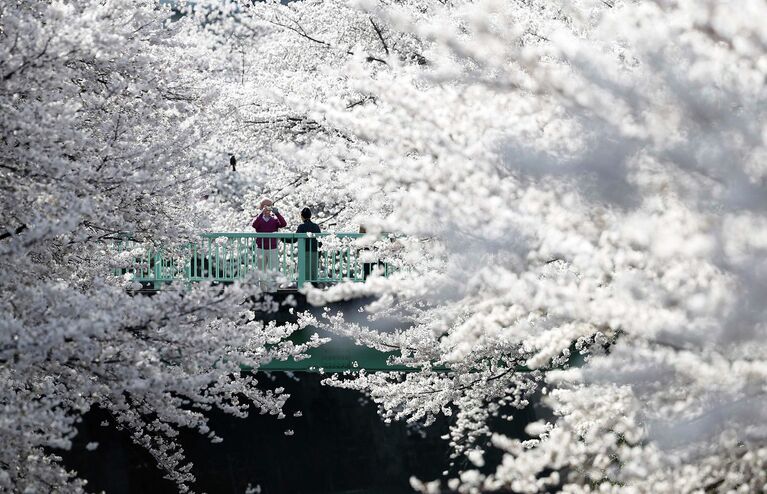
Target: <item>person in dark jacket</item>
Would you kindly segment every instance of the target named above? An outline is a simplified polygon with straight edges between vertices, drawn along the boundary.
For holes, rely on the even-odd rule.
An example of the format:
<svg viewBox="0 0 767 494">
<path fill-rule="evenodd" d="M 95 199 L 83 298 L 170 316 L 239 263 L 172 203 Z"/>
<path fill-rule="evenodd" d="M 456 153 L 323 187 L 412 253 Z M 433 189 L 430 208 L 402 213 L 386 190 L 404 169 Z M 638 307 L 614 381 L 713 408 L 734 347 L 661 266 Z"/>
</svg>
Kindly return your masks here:
<svg viewBox="0 0 767 494">
<path fill-rule="evenodd" d="M 304 268 L 304 279 L 311 282 L 316 282 L 318 273 L 319 259 L 318 247 L 322 244 L 315 238 L 308 238 L 305 242 L 306 262 Z M 296 228 L 296 233 L 311 233 L 316 234 L 321 232 L 320 226 L 311 221 L 312 211 L 306 206 L 301 212 L 302 223 Z"/>
</svg>

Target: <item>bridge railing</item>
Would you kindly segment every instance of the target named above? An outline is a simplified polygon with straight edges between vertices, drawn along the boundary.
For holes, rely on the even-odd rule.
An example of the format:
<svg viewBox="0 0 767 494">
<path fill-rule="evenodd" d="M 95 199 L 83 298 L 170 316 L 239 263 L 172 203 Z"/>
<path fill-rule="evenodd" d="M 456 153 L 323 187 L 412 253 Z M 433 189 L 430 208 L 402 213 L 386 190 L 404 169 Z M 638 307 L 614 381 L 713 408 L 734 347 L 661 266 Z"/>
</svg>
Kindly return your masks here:
<svg viewBox="0 0 767 494">
<path fill-rule="evenodd" d="M 115 250 L 127 257 L 127 265 L 115 270 L 116 275 L 130 274 L 134 280 L 143 284 L 151 284 L 157 290 L 167 283 L 180 280 L 191 282 L 211 281 L 216 282 L 231 282 L 257 276 L 270 288 L 299 288 L 308 282 L 318 284 L 331 284 L 349 280 L 362 281 L 375 270 L 379 270 L 385 277 L 395 270 L 391 264 L 375 258 L 375 254 L 370 248 L 358 245 L 355 240 L 365 235 L 354 233 L 322 233 L 318 234 L 280 233 L 204 233 L 198 240 L 170 248 L 155 248 L 140 244 L 128 238 L 116 242 Z"/>
</svg>

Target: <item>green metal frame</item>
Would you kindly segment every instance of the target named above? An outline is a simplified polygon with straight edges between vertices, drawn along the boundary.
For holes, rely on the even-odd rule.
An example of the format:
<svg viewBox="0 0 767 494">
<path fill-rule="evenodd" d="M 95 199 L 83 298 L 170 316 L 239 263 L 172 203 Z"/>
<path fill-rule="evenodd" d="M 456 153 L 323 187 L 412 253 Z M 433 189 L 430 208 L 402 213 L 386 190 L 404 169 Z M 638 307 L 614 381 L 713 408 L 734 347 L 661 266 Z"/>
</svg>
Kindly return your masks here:
<svg viewBox="0 0 767 494">
<path fill-rule="evenodd" d="M 285 289 L 298 289 L 306 283 L 331 284 L 347 281 L 364 281 L 365 264 L 360 261 L 361 248 L 354 245 L 354 240 L 365 236 L 357 233 L 322 233 L 318 234 L 294 233 L 205 233 L 196 241 L 188 243 L 174 250 L 150 247 L 144 255 L 134 258 L 128 267 L 115 270 L 114 275 L 132 274 L 134 280 L 157 290 L 174 281 L 228 283 L 248 278 L 255 272 L 269 273 L 274 277 L 281 279 Z M 340 246 L 320 248 L 315 252 L 309 250 L 311 239 L 317 239 L 320 243 L 323 238 L 335 238 L 340 240 Z M 115 249 L 119 252 L 133 249 L 142 245 L 127 237 L 115 243 Z M 380 267 L 384 277 L 396 270 L 389 262 L 373 263 Z M 268 288 L 279 288 L 278 284 L 264 282 Z M 276 249 L 264 248 L 273 242 L 277 244 Z"/>
<path fill-rule="evenodd" d="M 348 338 L 320 331 L 315 328 L 307 328 L 296 332 L 289 338 L 294 344 L 301 344 L 307 342 L 312 334 L 320 333 L 322 337 L 331 337 L 331 341 L 307 352 L 309 358 L 301 360 L 295 360 L 291 357 L 286 360 L 274 360 L 259 367 L 258 371 L 322 372 L 329 373 L 364 370 L 370 372 L 382 371 L 391 372 L 413 372 L 419 369 L 402 365 L 388 364 L 389 357 L 399 357 L 399 351 L 385 352 L 380 351 L 361 345 L 356 345 Z M 440 367 L 433 370 L 440 372 L 448 371 L 445 367 Z M 242 370 L 252 370 L 244 366 Z"/>
</svg>

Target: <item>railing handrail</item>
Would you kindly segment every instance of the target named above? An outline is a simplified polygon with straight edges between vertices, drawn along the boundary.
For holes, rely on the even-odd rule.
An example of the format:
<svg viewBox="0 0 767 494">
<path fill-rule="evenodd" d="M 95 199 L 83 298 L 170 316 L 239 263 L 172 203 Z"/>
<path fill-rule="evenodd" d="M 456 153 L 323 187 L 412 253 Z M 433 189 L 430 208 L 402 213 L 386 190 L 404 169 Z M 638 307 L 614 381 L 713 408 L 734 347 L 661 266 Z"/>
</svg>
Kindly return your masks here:
<svg viewBox="0 0 767 494">
<path fill-rule="evenodd" d="M 268 233 L 246 232 L 207 232 L 199 235 L 204 238 L 218 238 L 222 237 L 229 238 L 258 238 L 281 239 L 288 239 L 309 238 L 333 236 L 340 238 L 362 238 L 368 234 L 362 233 L 327 232 L 315 233 L 292 233 L 280 232 Z"/>
<path fill-rule="evenodd" d="M 255 271 L 280 273 L 287 286 L 302 287 L 306 282 L 319 283 L 337 283 L 345 280 L 364 281 L 375 268 L 382 268 L 385 276 L 397 269 L 388 261 L 376 258 L 372 260 L 366 253 L 374 249 L 369 245 L 358 245 L 353 241 L 368 235 L 363 233 L 328 232 L 316 233 L 201 232 L 196 240 L 189 239 L 169 249 L 162 246 L 150 247 L 143 253 L 139 253 L 127 267 L 115 269 L 115 274 L 120 275 L 131 272 L 136 280 L 153 284 L 155 289 L 161 288 L 164 283 L 184 278 L 187 282 L 206 281 L 228 282 L 244 278 Z M 127 237 L 116 244 L 118 252 L 143 244 Z M 373 238 L 397 238 L 393 233 L 372 234 Z"/>
</svg>

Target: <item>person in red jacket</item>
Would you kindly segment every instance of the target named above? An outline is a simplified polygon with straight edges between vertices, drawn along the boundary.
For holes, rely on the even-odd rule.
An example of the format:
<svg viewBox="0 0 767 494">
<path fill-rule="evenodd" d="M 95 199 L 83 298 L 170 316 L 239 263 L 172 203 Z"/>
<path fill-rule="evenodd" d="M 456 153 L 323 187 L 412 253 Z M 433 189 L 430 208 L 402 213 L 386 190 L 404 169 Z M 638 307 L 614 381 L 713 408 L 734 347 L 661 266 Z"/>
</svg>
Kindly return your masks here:
<svg viewBox="0 0 767 494">
<path fill-rule="evenodd" d="M 259 233 L 274 233 L 278 232 L 279 228 L 288 226 L 286 221 L 276 208 L 273 207 L 273 200 L 266 198 L 261 201 L 260 206 L 261 211 L 252 222 L 253 228 Z M 259 250 L 259 258 L 258 265 L 263 270 L 279 270 L 278 239 L 274 238 L 256 238 L 256 245 Z"/>
</svg>

